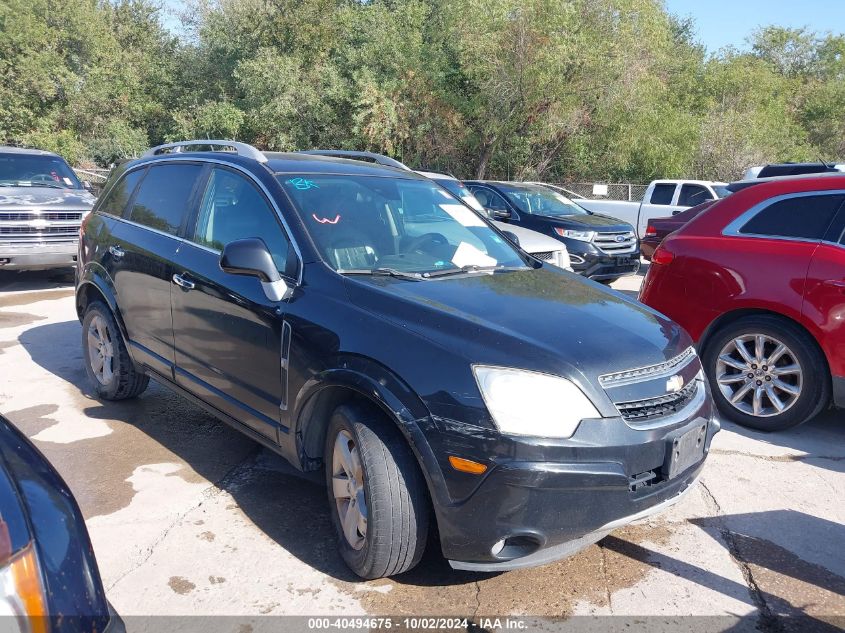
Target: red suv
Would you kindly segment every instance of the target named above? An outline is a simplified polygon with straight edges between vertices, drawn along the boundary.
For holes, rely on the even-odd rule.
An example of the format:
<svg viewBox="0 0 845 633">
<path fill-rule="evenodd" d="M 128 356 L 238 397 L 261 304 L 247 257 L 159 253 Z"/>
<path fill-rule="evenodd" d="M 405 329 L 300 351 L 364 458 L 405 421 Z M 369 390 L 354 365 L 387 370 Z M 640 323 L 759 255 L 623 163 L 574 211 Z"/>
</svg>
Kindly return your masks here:
<svg viewBox="0 0 845 633">
<path fill-rule="evenodd" d="M 807 421 L 832 404 L 845 408 L 845 175 L 787 178 L 747 187 L 720 201 L 663 241 L 654 254 L 639 299 L 683 325 L 697 343 L 716 403 L 724 416 L 743 425 L 770 431 L 784 429 Z"/>
</svg>

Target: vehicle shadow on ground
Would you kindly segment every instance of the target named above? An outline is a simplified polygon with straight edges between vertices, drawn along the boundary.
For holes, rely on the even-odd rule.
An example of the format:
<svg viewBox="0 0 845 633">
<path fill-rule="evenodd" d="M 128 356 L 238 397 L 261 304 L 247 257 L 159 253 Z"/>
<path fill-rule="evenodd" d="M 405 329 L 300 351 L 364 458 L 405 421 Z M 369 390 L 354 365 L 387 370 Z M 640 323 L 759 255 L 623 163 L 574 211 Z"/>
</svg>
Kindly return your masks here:
<svg viewBox="0 0 845 633">
<path fill-rule="evenodd" d="M 786 454 L 760 455 L 759 451 L 751 453 L 761 458 L 777 462 L 804 462 L 816 467 L 839 473 L 845 472 L 845 410 L 831 410 L 802 425 L 788 430 L 769 433 L 751 429 L 723 420 L 723 430 L 762 443 L 798 452 L 803 454 Z M 743 452 L 741 447 L 721 448 L 722 442 L 717 442 L 718 446 L 714 450 L 714 454 L 733 454 L 737 452 Z"/>
<path fill-rule="evenodd" d="M 154 383 L 139 399 L 117 402 L 97 401 L 89 388 L 80 350 L 81 328 L 76 320 L 33 327 L 20 335 L 19 340 L 35 363 L 70 384 L 79 393 L 79 407 L 88 418 L 132 425 L 182 460 L 198 475 L 231 495 L 245 515 L 270 538 L 295 557 L 326 575 L 345 582 L 360 582 L 359 578 L 351 573 L 337 554 L 336 538 L 330 517 L 326 490 L 320 473 L 299 473 L 283 459 L 179 396 Z M 440 554 L 436 541 L 432 537 L 424 558 L 416 568 L 401 576 L 393 578 L 397 582 L 420 586 L 444 586 L 468 584 L 491 575 L 453 571 Z M 126 451 L 126 447 L 108 444 L 121 441 L 114 434 L 91 441 L 99 452 Z M 124 482 L 109 482 L 117 487 Z"/>
<path fill-rule="evenodd" d="M 74 283 L 74 268 L 62 268 L 42 271 L 10 271 L 0 270 L 0 292 L 15 292 L 35 290 L 45 290 L 71 287 Z"/>
<path fill-rule="evenodd" d="M 745 618 L 729 630 L 744 630 L 743 622 L 754 619 L 759 630 L 828 632 L 841 631 L 845 621 L 840 598 L 845 596 L 845 578 L 820 565 L 805 561 L 793 552 L 763 538 L 748 535 L 745 529 L 765 525 L 777 525 L 788 531 L 805 533 L 810 541 L 830 544 L 832 552 L 838 543 L 845 542 L 845 526 L 828 520 L 792 510 L 770 511 L 690 519 L 690 523 L 695 524 L 728 549 L 731 555 L 741 566 L 751 585 L 752 600 L 760 613 Z M 628 542 L 611 535 L 601 542 L 602 547 L 655 568 L 663 570 L 725 595 L 743 595 L 750 587 L 698 566 L 684 562 L 640 545 Z"/>
</svg>

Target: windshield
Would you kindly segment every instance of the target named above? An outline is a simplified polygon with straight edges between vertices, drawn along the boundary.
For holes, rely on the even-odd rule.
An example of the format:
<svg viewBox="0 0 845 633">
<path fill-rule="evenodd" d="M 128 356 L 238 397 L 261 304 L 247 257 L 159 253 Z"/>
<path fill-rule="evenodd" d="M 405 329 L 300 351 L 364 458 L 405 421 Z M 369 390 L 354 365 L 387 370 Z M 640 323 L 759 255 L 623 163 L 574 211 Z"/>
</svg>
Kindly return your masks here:
<svg viewBox="0 0 845 633">
<path fill-rule="evenodd" d="M 18 186 L 81 189 L 81 184 L 74 173 L 63 159 L 56 156 L 42 155 L 32 155 L 8 153 L 0 155 L 0 187 L 14 187 Z"/>
<path fill-rule="evenodd" d="M 327 263 L 340 272 L 396 273 L 423 276 L 501 269 L 526 268 L 525 263 L 517 251 L 478 215 L 433 182 L 398 178 L 314 174 L 301 176 L 277 175 L 279 180 L 296 204 L 308 231 Z"/>
<path fill-rule="evenodd" d="M 521 185 L 517 186 L 504 184 L 499 184 L 498 187 L 521 212 L 529 214 L 556 217 L 578 215 L 588 215 L 589 211 L 578 205 L 558 192 L 540 185 Z"/>
<path fill-rule="evenodd" d="M 486 215 L 486 211 L 479 201 L 461 181 L 454 179 L 434 179 L 434 181 L 462 200 L 472 208 Z"/>
</svg>

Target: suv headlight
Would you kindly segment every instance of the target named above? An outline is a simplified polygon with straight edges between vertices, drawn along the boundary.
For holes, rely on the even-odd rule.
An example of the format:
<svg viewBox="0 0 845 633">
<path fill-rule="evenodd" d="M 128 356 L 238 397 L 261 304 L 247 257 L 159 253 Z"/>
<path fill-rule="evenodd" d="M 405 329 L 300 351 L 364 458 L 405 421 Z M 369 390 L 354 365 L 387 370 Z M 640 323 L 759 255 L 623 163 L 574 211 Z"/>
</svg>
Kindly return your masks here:
<svg viewBox="0 0 845 633">
<path fill-rule="evenodd" d="M 564 237 L 586 242 L 591 242 L 594 238 L 596 234 L 594 231 L 588 231 L 564 229 L 559 227 L 555 227 L 555 232 L 562 237 Z"/>
<path fill-rule="evenodd" d="M 594 405 L 575 384 L 563 378 L 546 374 L 510 368 L 483 366 L 474 366 L 473 371 L 484 401 L 499 431 L 505 434 L 557 438 L 568 438 L 573 435 L 582 419 L 601 417 Z"/>
</svg>

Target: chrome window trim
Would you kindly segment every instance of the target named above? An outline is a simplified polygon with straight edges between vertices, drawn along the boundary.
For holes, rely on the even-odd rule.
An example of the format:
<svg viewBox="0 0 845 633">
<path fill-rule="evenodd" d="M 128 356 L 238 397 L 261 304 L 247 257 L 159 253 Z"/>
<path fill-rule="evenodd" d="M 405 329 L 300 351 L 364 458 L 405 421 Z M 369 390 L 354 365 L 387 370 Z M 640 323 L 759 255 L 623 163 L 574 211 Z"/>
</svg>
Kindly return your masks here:
<svg viewBox="0 0 845 633">
<path fill-rule="evenodd" d="M 265 185 L 258 180 L 249 170 L 242 166 L 226 161 L 204 156 L 180 156 L 176 155 L 156 155 L 153 160 L 149 160 L 126 171 L 119 179 L 123 179 L 128 174 L 146 166 L 151 166 L 162 163 L 171 162 L 184 163 L 199 162 L 219 165 L 231 168 L 243 174 L 261 190 L 270 203 L 282 225 L 285 234 L 293 248 L 298 260 L 298 268 L 296 280 L 283 274 L 281 275 L 301 286 L 304 266 L 304 260 L 299 246 L 294 238 L 289 225 L 276 201 Z M 119 218 L 110 214 L 101 213 L 113 218 L 118 219 L 165 236 L 171 237 L 181 242 L 202 248 L 216 254 L 220 252 L 198 244 L 194 241 L 151 228 L 124 218 Z M 276 175 L 268 169 L 268 173 L 274 176 Z"/>
<path fill-rule="evenodd" d="M 759 202 L 741 214 L 731 222 L 722 230 L 721 235 L 728 237 L 745 237 L 761 239 L 769 239 L 794 242 L 816 244 L 824 241 L 823 238 L 807 238 L 740 232 L 740 229 L 760 213 L 769 207 L 779 202 L 794 198 L 813 197 L 829 195 L 845 195 L 845 189 L 835 190 L 817 190 L 782 194 Z M 840 207 L 837 214 L 842 212 Z"/>
</svg>

